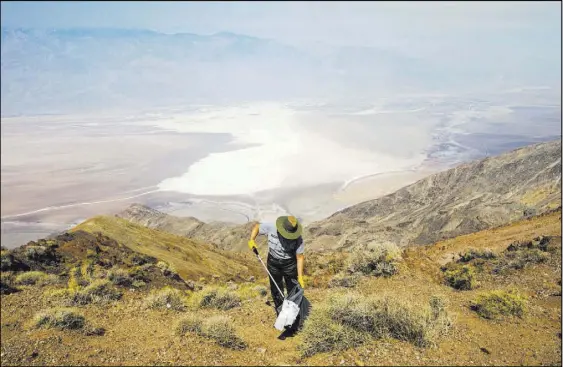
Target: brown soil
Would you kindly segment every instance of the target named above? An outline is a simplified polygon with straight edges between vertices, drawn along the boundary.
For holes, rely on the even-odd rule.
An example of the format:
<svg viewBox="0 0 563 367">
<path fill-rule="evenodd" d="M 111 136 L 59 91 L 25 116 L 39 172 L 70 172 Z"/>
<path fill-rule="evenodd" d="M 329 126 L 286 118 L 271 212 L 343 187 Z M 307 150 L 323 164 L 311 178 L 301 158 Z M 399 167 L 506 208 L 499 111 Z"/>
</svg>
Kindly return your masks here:
<svg viewBox="0 0 563 367">
<path fill-rule="evenodd" d="M 561 365 L 561 262 L 559 258 L 494 277 L 482 276 L 477 290 L 458 291 L 444 285 L 440 267 L 466 248 L 488 248 L 500 254 L 511 242 L 530 240 L 540 235 L 552 236 L 551 245 L 561 250 L 561 211 L 550 214 L 429 245 L 406 250 L 399 274 L 388 278 L 364 278 L 354 290 L 363 294 L 393 294 L 424 301 L 436 293 L 448 299 L 448 309 L 454 320 L 454 326 L 450 334 L 439 341 L 437 348 L 418 348 L 409 343 L 395 340 L 374 340 L 352 350 L 319 354 L 302 360 L 297 351 L 302 335 L 281 341 L 276 338 L 279 332 L 273 328 L 275 317 L 273 309 L 265 303 L 268 297 L 244 301 L 241 307 L 225 311 L 196 311 L 202 315 L 225 314 L 232 317 L 238 333 L 248 344 L 247 350 L 237 351 L 224 348 L 205 338 L 193 335 L 181 337 L 174 334 L 175 323 L 187 312 L 145 310 L 140 306 L 147 293 L 125 289 L 123 299 L 108 306 L 90 305 L 78 308 L 93 325 L 105 328 L 104 336 L 86 336 L 80 332 L 31 329 L 27 324 L 36 311 L 50 306 L 41 293 L 47 288 L 27 287 L 23 291 L 1 297 L 1 365 L 299 365 Z M 515 288 L 529 297 L 529 311 L 521 318 L 508 318 L 502 321 L 490 321 L 480 317 L 468 306 L 479 292 L 494 289 Z M 312 286 L 306 289 L 306 294 L 314 307 L 338 292 L 349 291 Z M 265 283 L 265 277 L 259 281 Z"/>
</svg>

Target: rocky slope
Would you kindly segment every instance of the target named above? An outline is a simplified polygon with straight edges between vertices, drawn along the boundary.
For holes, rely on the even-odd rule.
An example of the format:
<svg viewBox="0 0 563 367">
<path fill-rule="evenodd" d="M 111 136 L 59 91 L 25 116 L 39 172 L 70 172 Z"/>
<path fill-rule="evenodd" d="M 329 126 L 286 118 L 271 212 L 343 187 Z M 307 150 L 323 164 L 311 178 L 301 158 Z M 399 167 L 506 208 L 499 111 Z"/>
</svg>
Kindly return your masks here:
<svg viewBox="0 0 563 367">
<path fill-rule="evenodd" d="M 277 339 L 279 332 L 272 327 L 276 315 L 266 302 L 271 296 L 267 293 L 253 294 L 253 288 L 267 285 L 266 275 L 257 276 L 255 282 L 198 282 L 196 290 L 186 290 L 182 283 L 165 276 L 151 260 L 141 266 L 126 247 L 150 247 L 149 238 L 159 245 L 163 237 L 155 230 L 143 229 L 121 220 L 112 221 L 125 228 L 121 236 L 132 235 L 130 225 L 140 235 L 122 243 L 101 235 L 93 236 L 77 230 L 54 241 L 41 241 L 16 250 L 3 250 L 2 259 L 18 258 L 33 270 L 47 271 L 49 282 L 22 283 L 21 279 L 30 272 L 18 267 L 2 272 L 2 282 L 7 279 L 17 290 L 1 296 L 0 365 L 179 365 L 320 365 L 399 365 L 561 365 L 561 211 L 516 222 L 506 226 L 458 237 L 427 246 L 417 246 L 403 250 L 398 273 L 391 276 L 356 275 L 357 284 L 332 287 L 324 282 L 347 267 L 325 267 L 306 285 L 306 295 L 314 307 L 302 333 L 282 341 Z M 322 310 L 326 303 L 340 297 L 360 294 L 369 298 L 386 297 L 389 306 L 408 305 L 395 314 L 400 327 L 428 337 L 428 318 L 420 319 L 419 308 L 432 300 L 452 317 L 448 333 L 434 336 L 435 346 L 419 347 L 409 338 L 395 336 L 366 338 L 359 344 L 341 345 L 355 335 L 354 329 L 325 320 L 328 325 L 315 323 L 315 312 Z M 71 271 L 59 271 L 75 265 L 75 260 L 90 265 L 87 249 L 102 249 L 92 272 L 82 265 L 80 294 L 91 291 L 94 284 L 107 284 L 104 290 L 121 296 L 104 302 L 85 302 L 61 310 L 59 297 L 69 292 Z M 492 320 L 480 316 L 471 306 L 483 295 L 505 294 L 514 290 L 522 297 L 526 311 L 520 316 L 508 315 Z M 215 329 L 244 340 L 246 349 L 232 349 L 196 332 L 178 333 L 177 326 L 195 317 L 222 320 L 228 327 Z M 477 285 L 474 289 L 458 290 L 446 285 L 442 266 L 446 264 L 472 268 Z M 38 316 L 64 310 L 75 318 L 82 317 L 86 325 L 81 328 L 71 328 L 66 325 L 37 325 Z M 227 309 L 212 307 L 194 307 L 191 300 L 209 299 L 216 286 L 225 294 L 241 300 Z M 114 268 L 107 268 L 108 262 L 130 275 L 146 277 L 146 283 L 128 285 L 108 275 Z M 303 356 L 300 348 L 307 343 L 323 340 L 325 333 L 330 343 L 313 356 Z M 31 246 L 50 247 L 56 255 L 58 267 L 52 267 L 51 257 L 35 258 L 36 252 L 26 250 Z M 173 302 L 172 297 L 154 305 L 155 294 L 168 294 L 169 287 L 178 289 L 182 298 Z M 470 252 L 476 254 L 493 253 L 495 257 L 475 258 L 462 262 L 452 260 L 457 254 Z M 494 273 L 488 268 L 508 258 L 514 267 Z M 519 244 L 532 244 L 539 236 L 548 240 L 546 248 L 522 248 Z M 391 325 L 394 318 L 378 318 L 378 325 Z M 350 323 L 363 314 L 359 312 L 344 315 Z M 311 255 L 305 272 L 316 267 Z M 357 325 L 369 325 L 369 318 L 364 318 Z M 178 247 L 186 243 L 175 235 Z M 311 336 L 311 329 L 315 324 L 318 331 Z M 333 253 L 341 259 L 349 254 Z M 502 298 L 492 305 L 503 306 Z M 185 303 L 185 308 L 178 308 L 176 302 Z M 314 254 L 320 256 L 333 255 L 328 252 Z M 510 251 L 515 244 L 522 250 Z"/>
<path fill-rule="evenodd" d="M 163 231 L 146 228 L 140 225 L 131 223 L 123 219 L 114 217 L 99 216 L 90 219 L 73 228 L 70 233 L 81 231 L 94 234 L 101 233 L 134 251 L 160 259 L 171 265 L 182 278 L 196 280 L 200 277 L 230 279 L 247 279 L 251 276 L 261 274 L 263 270 L 251 254 L 241 254 L 223 251 L 209 244 L 171 234 Z"/>
<path fill-rule="evenodd" d="M 561 205 L 561 139 L 529 146 L 500 155 L 469 163 L 430 176 L 389 195 L 346 208 L 326 219 L 311 224 L 304 229 L 309 249 L 334 249 L 374 243 L 391 242 L 403 246 L 410 244 L 421 245 L 497 226 L 554 209 Z M 225 223 L 204 223 L 194 218 L 180 218 L 165 214 L 135 203 L 117 216 L 138 224 L 214 244 L 223 249 L 241 250 L 245 248 L 252 224 L 236 225 Z"/>
<path fill-rule="evenodd" d="M 533 215 L 540 214 L 561 206 L 561 139 L 525 147 L 501 155 L 465 164 L 430 176 L 387 196 L 352 206 L 334 214 L 327 219 L 310 224 L 305 232 L 310 248 L 337 248 L 381 242 L 392 242 L 402 246 L 410 244 L 421 245 L 501 225 Z"/>
<path fill-rule="evenodd" d="M 238 225 L 220 222 L 215 222 L 205 223 L 193 217 L 177 217 L 163 213 L 159 211 L 140 204 L 133 204 L 122 212 L 117 214 L 116 216 L 146 227 L 163 231 L 213 244 L 221 249 L 238 250 L 242 250 L 246 248 L 246 244 L 253 225 L 251 222 L 244 225 Z"/>
</svg>

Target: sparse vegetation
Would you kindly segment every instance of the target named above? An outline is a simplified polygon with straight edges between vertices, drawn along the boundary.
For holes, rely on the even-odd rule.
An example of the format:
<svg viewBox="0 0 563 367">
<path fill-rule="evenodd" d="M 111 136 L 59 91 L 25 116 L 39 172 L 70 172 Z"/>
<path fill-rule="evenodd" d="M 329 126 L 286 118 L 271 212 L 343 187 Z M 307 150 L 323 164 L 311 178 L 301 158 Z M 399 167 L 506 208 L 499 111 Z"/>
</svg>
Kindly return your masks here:
<svg viewBox="0 0 563 367">
<path fill-rule="evenodd" d="M 193 293 L 190 299 L 190 306 L 197 308 L 214 308 L 222 310 L 228 310 L 232 308 L 240 306 L 241 300 L 238 294 L 233 291 L 218 287 L 207 287 L 200 291 Z"/>
<path fill-rule="evenodd" d="M 263 297 L 268 295 L 268 288 L 264 286 L 260 285 L 258 285 L 254 287 L 254 289 L 259 295 Z"/>
<path fill-rule="evenodd" d="M 421 348 L 435 344 L 438 337 L 443 334 L 449 329 L 451 322 L 445 309 L 445 303 L 441 298 L 433 297 L 430 302 L 429 306 L 414 305 L 409 301 L 395 297 L 371 298 L 347 294 L 332 298 L 328 303 L 312 313 L 303 330 L 303 343 L 300 347 L 302 353 L 306 356 L 321 352 L 346 349 L 360 344 L 369 338 L 376 338 L 391 337 L 410 342 Z"/>
<path fill-rule="evenodd" d="M 101 279 L 93 282 L 89 285 L 79 291 L 75 293 L 74 299 L 76 304 L 84 304 L 93 303 L 102 304 L 121 299 L 122 293 L 118 290 L 112 287 L 110 281 Z"/>
<path fill-rule="evenodd" d="M 516 291 L 510 291 L 497 290 L 479 294 L 476 299 L 472 303 L 470 307 L 482 317 L 488 319 L 499 319 L 505 316 L 513 316 L 522 317 L 526 311 L 527 298 Z"/>
<path fill-rule="evenodd" d="M 132 286 L 132 287 L 137 288 L 141 288 L 147 285 L 146 284 L 144 281 L 140 281 L 136 280 L 137 281 L 133 281 Z"/>
<path fill-rule="evenodd" d="M 162 288 L 164 289 L 154 291 L 146 298 L 145 302 L 145 306 L 149 308 L 158 309 L 168 309 L 178 311 L 184 311 L 186 306 L 184 301 L 185 297 L 183 293 L 179 290 L 174 288 L 168 287 Z"/>
<path fill-rule="evenodd" d="M 13 273 L 4 271 L 3 271 L 1 272 L 0 273 L 0 295 L 6 295 L 17 292 L 19 290 L 18 289 L 14 287 L 14 277 Z"/>
<path fill-rule="evenodd" d="M 181 335 L 184 335 L 189 332 L 212 339 L 219 345 L 233 349 L 242 349 L 246 348 L 246 343 L 237 335 L 231 319 L 229 317 L 221 315 L 209 317 L 204 320 L 194 315 L 190 315 L 180 321 L 176 328 L 176 332 Z"/>
<path fill-rule="evenodd" d="M 470 249 L 460 254 L 459 262 L 467 263 L 468 262 L 475 259 L 483 259 L 488 260 L 496 258 L 496 255 L 489 249 L 480 250 L 476 249 Z"/>
<path fill-rule="evenodd" d="M 235 290 L 230 290 L 231 292 L 239 296 L 240 299 L 252 299 L 258 297 L 266 296 L 268 293 L 268 288 L 262 285 L 258 285 L 250 283 L 242 284 Z"/>
<path fill-rule="evenodd" d="M 493 271 L 496 273 L 503 272 L 512 269 L 518 270 L 534 264 L 546 262 L 550 258 L 550 254 L 537 246 L 529 245 L 531 242 L 530 243 L 518 244 L 512 244 L 503 252 L 503 256 L 497 261 Z"/>
<path fill-rule="evenodd" d="M 395 245 L 390 243 L 378 244 L 380 243 L 368 246 L 367 250 L 356 251 L 349 259 L 348 270 L 351 273 L 362 273 L 366 275 L 383 276 L 390 276 L 396 274 L 398 270 L 397 264 L 401 259 L 401 250 Z"/>
<path fill-rule="evenodd" d="M 32 260 L 38 260 L 42 258 L 47 252 L 47 251 L 46 247 L 40 246 L 27 246 L 25 252 L 27 259 Z"/>
<path fill-rule="evenodd" d="M 73 310 L 64 308 L 55 308 L 51 309 L 45 310 L 36 314 L 33 321 L 36 328 L 48 328 L 69 329 L 71 330 L 84 328 L 85 322 L 85 318 Z"/>
<path fill-rule="evenodd" d="M 122 293 L 113 287 L 110 281 L 104 279 L 100 279 L 93 282 L 89 285 L 83 288 L 73 289 L 69 288 L 52 290 L 44 293 L 46 296 L 66 306 L 80 306 L 92 303 L 97 304 L 104 304 L 121 299 Z"/>
<path fill-rule="evenodd" d="M 475 277 L 475 270 L 473 266 L 469 265 L 464 265 L 462 266 L 452 266 L 446 269 L 444 273 L 444 277 L 447 284 L 455 289 L 462 290 L 470 290 L 475 288 L 477 284 Z"/>
<path fill-rule="evenodd" d="M 60 279 L 58 276 L 51 274 L 47 274 L 43 272 L 37 271 L 28 271 L 30 272 L 25 272 L 18 274 L 15 278 L 14 283 L 17 285 L 38 285 L 42 286 L 47 285 L 52 285 L 60 283 Z"/>
<path fill-rule="evenodd" d="M 130 276 L 129 272 L 123 269 L 117 268 L 113 268 L 115 269 L 112 269 L 108 272 L 107 277 L 114 285 L 123 286 L 129 286 L 132 284 L 133 280 Z"/>
<path fill-rule="evenodd" d="M 353 276 L 349 276 L 341 274 L 337 274 L 329 281 L 328 286 L 331 288 L 338 287 L 351 288 L 356 286 L 359 281 L 360 277 L 352 275 Z"/>
<path fill-rule="evenodd" d="M 149 271 L 152 267 L 152 264 L 143 264 L 145 265 L 135 266 L 133 267 L 128 270 L 128 276 L 134 280 L 137 281 L 149 282 L 150 280 L 150 275 Z"/>
<path fill-rule="evenodd" d="M 302 342 L 298 347 L 304 357 L 308 357 L 318 353 L 333 351 L 344 350 L 355 347 L 360 345 L 369 339 L 369 334 L 357 330 L 351 327 L 331 321 L 331 317 L 327 308 L 317 308 L 309 317 L 302 331 Z"/>
<path fill-rule="evenodd" d="M 189 332 L 195 333 L 197 334 L 201 334 L 202 318 L 194 314 L 189 314 L 181 319 L 178 323 L 175 330 L 178 335 L 182 336 Z"/>
<path fill-rule="evenodd" d="M 157 259 L 151 256 L 145 255 L 138 253 L 134 253 L 136 254 L 131 255 L 129 259 L 129 262 L 133 265 L 135 265 L 140 266 L 140 265 L 156 263 Z"/>
<path fill-rule="evenodd" d="M 11 269 L 11 268 L 13 264 L 13 257 L 10 251 L 8 250 L 4 249 L 0 250 L 0 271 L 5 271 Z"/>
<path fill-rule="evenodd" d="M 170 277 L 174 277 L 178 276 L 178 274 L 174 267 L 167 263 L 163 261 L 159 261 L 156 265 L 162 272 L 164 276 Z"/>
</svg>

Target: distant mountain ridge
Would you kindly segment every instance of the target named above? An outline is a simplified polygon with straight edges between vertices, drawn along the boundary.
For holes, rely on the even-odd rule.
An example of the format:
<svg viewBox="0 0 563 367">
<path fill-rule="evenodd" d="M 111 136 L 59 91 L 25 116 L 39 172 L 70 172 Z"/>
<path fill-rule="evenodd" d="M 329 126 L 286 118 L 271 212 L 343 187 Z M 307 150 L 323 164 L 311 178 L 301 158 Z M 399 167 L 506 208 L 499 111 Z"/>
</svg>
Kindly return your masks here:
<svg viewBox="0 0 563 367">
<path fill-rule="evenodd" d="M 535 144 L 496 156 L 464 164 L 430 176 L 389 195 L 349 207 L 323 220 L 312 223 L 305 227 L 304 238 L 309 249 L 339 249 L 383 242 L 392 242 L 401 246 L 430 244 L 439 240 L 479 231 L 550 211 L 561 206 L 561 139 L 550 142 Z M 245 248 L 252 224 L 238 225 L 223 223 L 204 223 L 194 218 L 181 218 L 172 216 L 138 204 L 135 204 L 117 215 L 134 223 L 215 244 L 223 249 L 241 250 Z"/>
<path fill-rule="evenodd" d="M 402 246 L 412 245 L 423 245 L 509 223 L 529 216 L 541 214 L 561 206 L 561 139 L 525 147 L 496 156 L 460 165 L 452 169 L 432 175 L 389 195 L 352 206 L 334 214 L 328 218 L 311 224 L 305 229 L 310 248 L 339 248 L 358 245 L 366 245 L 372 242 L 392 242 Z"/>
<path fill-rule="evenodd" d="M 273 40 L 226 32 L 204 35 L 185 33 L 168 34 L 139 29 L 99 29 L 95 28 L 43 29 L 11 28 L 1 27 L 2 114 L 35 113 L 68 113 L 102 107 L 139 108 L 180 105 L 208 102 L 236 102 L 255 99 L 295 100 L 301 98 L 328 98 L 335 95 L 340 97 L 355 94 L 366 96 L 376 89 L 390 94 L 392 90 L 409 90 L 417 86 L 437 87 L 450 79 L 438 78 L 443 68 L 395 51 L 370 47 L 332 47 L 322 51 L 292 46 Z"/>
<path fill-rule="evenodd" d="M 140 204 L 133 204 L 123 211 L 117 214 L 116 216 L 146 227 L 159 230 L 213 244 L 221 249 L 228 250 L 241 250 L 245 248 L 253 223 L 248 223 L 244 225 L 238 225 L 230 223 L 218 222 L 205 223 L 193 217 L 177 217 L 159 211 Z"/>
</svg>

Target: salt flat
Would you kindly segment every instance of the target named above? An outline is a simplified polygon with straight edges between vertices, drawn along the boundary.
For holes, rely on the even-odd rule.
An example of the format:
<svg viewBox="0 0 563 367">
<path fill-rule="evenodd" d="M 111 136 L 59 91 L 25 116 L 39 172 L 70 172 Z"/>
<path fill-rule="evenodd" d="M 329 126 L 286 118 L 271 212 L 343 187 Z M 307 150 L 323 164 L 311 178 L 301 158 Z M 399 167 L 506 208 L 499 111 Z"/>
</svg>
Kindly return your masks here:
<svg viewBox="0 0 563 367">
<path fill-rule="evenodd" d="M 2 219 L 2 244 L 11 247 L 53 231 L 65 229 L 93 215 L 116 213 L 135 201 L 175 215 L 196 217 L 205 221 L 217 220 L 243 223 L 249 220 L 272 220 L 279 214 L 291 213 L 301 218 L 305 223 L 323 218 L 342 208 L 390 193 L 425 176 L 464 161 L 550 138 L 561 133 L 558 106 L 519 108 L 506 104 L 494 106 L 472 102 L 471 109 L 464 109 L 462 101 L 433 96 L 431 103 L 423 96 L 403 102 L 387 100 L 347 107 L 320 104 L 265 102 L 215 106 L 192 106 L 131 113 L 110 112 L 97 115 L 2 117 L 1 211 Z"/>
</svg>

